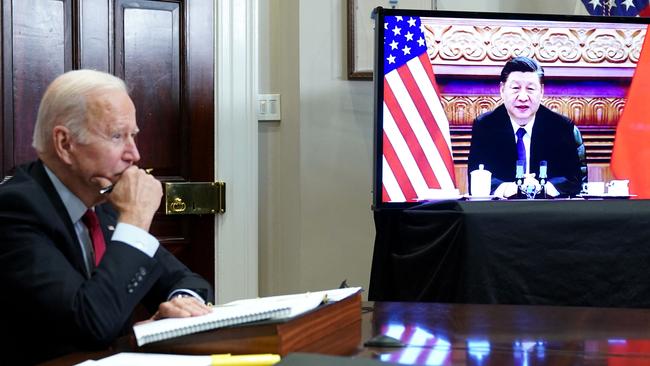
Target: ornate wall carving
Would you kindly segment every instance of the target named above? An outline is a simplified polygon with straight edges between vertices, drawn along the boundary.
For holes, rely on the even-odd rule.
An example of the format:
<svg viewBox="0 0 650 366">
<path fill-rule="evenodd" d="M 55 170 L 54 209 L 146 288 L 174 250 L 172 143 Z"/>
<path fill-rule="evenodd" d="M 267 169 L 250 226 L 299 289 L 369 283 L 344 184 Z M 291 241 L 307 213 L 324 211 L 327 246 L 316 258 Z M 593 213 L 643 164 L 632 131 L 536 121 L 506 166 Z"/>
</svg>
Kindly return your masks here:
<svg viewBox="0 0 650 366">
<path fill-rule="evenodd" d="M 534 23 L 513 20 L 511 25 L 504 26 L 502 21 L 497 22 L 484 19 L 468 19 L 465 25 L 458 25 L 456 20 L 440 18 L 422 18 L 423 26 L 429 47 L 428 54 L 433 64 L 468 65 L 478 65 L 482 66 L 501 65 L 510 58 L 516 56 L 525 56 L 537 59 L 544 66 L 597 67 L 634 67 L 638 61 L 646 30 L 643 24 L 631 24 L 611 26 L 605 23 L 565 23 L 539 21 Z"/>
</svg>

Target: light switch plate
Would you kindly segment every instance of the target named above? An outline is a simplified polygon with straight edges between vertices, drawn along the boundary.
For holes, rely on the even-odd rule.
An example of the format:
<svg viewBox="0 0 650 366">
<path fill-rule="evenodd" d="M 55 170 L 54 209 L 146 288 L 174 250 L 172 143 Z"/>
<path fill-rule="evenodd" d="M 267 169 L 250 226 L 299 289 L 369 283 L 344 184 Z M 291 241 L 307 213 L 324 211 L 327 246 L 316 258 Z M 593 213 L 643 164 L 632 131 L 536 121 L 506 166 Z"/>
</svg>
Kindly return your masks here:
<svg viewBox="0 0 650 366">
<path fill-rule="evenodd" d="M 258 94 L 258 108 L 257 112 L 258 116 L 258 121 L 281 121 L 281 101 L 280 94 Z"/>
</svg>

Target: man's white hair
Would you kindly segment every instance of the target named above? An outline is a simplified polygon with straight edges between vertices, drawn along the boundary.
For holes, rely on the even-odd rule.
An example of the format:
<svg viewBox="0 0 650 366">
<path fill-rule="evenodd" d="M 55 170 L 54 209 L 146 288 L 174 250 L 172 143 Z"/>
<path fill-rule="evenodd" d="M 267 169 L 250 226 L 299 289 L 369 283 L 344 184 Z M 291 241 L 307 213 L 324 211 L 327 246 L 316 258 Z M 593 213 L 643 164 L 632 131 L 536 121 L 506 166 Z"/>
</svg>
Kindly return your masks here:
<svg viewBox="0 0 650 366">
<path fill-rule="evenodd" d="M 110 74 L 93 70 L 73 70 L 65 73 L 56 78 L 47 88 L 40 103 L 34 130 L 32 146 L 41 154 L 52 150 L 52 132 L 54 127 L 59 125 L 64 126 L 82 143 L 86 142 L 87 134 L 86 128 L 88 103 L 90 98 L 111 91 L 120 91 L 129 92 L 123 80 Z"/>
</svg>

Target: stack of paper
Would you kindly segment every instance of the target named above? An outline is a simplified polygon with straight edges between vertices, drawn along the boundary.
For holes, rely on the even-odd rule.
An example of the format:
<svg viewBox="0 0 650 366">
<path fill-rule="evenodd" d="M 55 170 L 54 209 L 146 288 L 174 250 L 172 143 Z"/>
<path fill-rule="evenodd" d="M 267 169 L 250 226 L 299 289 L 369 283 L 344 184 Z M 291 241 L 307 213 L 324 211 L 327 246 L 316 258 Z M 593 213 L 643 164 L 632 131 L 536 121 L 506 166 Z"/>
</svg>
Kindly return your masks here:
<svg viewBox="0 0 650 366">
<path fill-rule="evenodd" d="M 135 325 L 133 328 L 138 346 L 185 335 L 224 327 L 268 319 L 277 319 L 290 318 L 309 311 L 328 301 L 337 301 L 362 290 L 357 287 L 304 293 L 300 294 L 268 297 L 240 300 L 221 305 L 215 306 L 210 314 L 195 317 L 181 318 L 169 318 Z"/>
<path fill-rule="evenodd" d="M 91 360 L 86 361 L 74 366 L 220 366 L 224 365 L 233 366 L 237 365 L 246 366 L 267 366 L 272 365 L 280 361 L 280 356 L 273 354 L 240 355 L 232 356 L 228 354 L 218 355 L 199 356 L 166 354 L 144 353 L 126 353 L 121 353 L 95 361 Z"/>
</svg>

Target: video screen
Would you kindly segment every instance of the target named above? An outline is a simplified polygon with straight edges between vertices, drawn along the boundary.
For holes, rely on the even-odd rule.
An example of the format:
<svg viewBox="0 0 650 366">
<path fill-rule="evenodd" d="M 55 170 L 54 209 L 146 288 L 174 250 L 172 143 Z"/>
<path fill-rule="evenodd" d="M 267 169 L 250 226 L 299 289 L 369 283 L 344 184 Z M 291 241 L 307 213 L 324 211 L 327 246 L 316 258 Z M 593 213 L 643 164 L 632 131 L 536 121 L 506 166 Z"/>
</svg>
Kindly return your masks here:
<svg viewBox="0 0 650 366">
<path fill-rule="evenodd" d="M 638 134 L 627 132 L 625 137 L 617 129 L 624 125 L 638 125 L 643 119 L 644 97 L 650 84 L 650 70 L 638 66 L 650 64 L 650 53 L 642 55 L 649 18 L 574 16 L 378 9 L 376 18 L 375 63 L 375 133 L 374 208 L 407 207 L 427 200 L 450 199 L 622 197 L 644 198 L 643 177 L 636 177 L 629 157 L 642 142 Z"/>
</svg>

